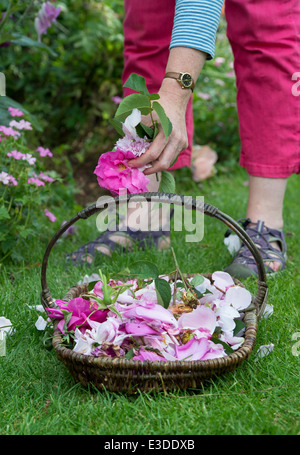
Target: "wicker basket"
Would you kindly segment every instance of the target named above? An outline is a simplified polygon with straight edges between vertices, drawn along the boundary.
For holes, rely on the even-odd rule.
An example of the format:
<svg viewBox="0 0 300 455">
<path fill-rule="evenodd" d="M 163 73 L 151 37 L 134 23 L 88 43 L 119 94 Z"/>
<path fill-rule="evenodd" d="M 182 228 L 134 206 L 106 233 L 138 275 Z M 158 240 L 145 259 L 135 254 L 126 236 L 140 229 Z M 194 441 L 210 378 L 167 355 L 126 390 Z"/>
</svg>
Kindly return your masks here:
<svg viewBox="0 0 300 455">
<path fill-rule="evenodd" d="M 220 375 L 233 370 L 248 358 L 255 344 L 258 321 L 264 309 L 267 298 L 267 291 L 266 276 L 263 261 L 255 245 L 244 230 L 238 223 L 215 207 L 192 198 L 187 198 L 183 196 L 165 193 L 141 193 L 143 194 L 122 196 L 122 203 L 141 196 L 149 201 L 155 199 L 159 202 L 183 206 L 192 210 L 199 210 L 208 216 L 216 218 L 224 223 L 237 234 L 243 243 L 249 248 L 255 259 L 258 269 L 257 293 L 252 299 L 252 303 L 245 313 L 244 322 L 246 327 L 244 341 L 240 348 L 225 357 L 200 361 L 147 361 L 131 360 L 124 358 L 103 358 L 79 354 L 68 348 L 63 343 L 61 333 L 57 328 L 58 321 L 54 321 L 54 329 L 52 343 L 57 354 L 57 358 L 65 364 L 76 381 L 81 383 L 85 386 L 92 384 L 98 389 L 120 392 L 134 393 L 138 390 L 145 391 L 151 391 L 196 388 L 202 383 L 216 375 Z M 92 215 L 102 211 L 104 207 L 97 207 L 96 203 L 81 211 L 59 229 L 50 242 L 46 250 L 43 260 L 41 274 L 41 283 L 42 287 L 41 300 L 44 308 L 55 307 L 55 303 L 47 286 L 46 274 L 48 259 L 51 251 L 56 242 L 67 229 L 80 219 L 87 219 Z M 62 299 L 68 301 L 87 292 L 87 284 L 72 287 Z M 119 197 L 109 199 L 107 205 L 121 203 Z M 212 274 L 203 274 L 210 279 Z M 236 284 L 242 285 L 239 281 L 235 280 Z"/>
</svg>

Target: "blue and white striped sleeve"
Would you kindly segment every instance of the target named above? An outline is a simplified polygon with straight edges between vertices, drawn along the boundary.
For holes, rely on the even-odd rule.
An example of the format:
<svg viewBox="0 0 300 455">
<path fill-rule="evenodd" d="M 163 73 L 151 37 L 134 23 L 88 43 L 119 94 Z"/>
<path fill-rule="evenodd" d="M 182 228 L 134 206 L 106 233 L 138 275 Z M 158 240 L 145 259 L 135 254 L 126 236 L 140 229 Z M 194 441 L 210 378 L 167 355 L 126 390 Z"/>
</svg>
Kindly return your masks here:
<svg viewBox="0 0 300 455">
<path fill-rule="evenodd" d="M 223 4 L 223 0 L 176 0 L 174 23 L 170 48 L 182 46 L 197 49 L 207 53 L 208 55 L 207 59 L 213 59 L 215 52 L 215 46 L 216 34 L 219 22 Z"/>
</svg>

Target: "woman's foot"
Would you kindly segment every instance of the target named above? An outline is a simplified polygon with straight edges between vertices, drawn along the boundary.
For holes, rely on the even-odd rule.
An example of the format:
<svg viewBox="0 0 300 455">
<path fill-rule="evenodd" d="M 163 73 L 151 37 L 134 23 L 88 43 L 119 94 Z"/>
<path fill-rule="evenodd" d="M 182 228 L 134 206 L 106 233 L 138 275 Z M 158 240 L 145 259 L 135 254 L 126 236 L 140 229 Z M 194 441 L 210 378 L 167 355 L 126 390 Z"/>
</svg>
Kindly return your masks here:
<svg viewBox="0 0 300 455">
<path fill-rule="evenodd" d="M 242 224 L 245 230 L 258 249 L 262 257 L 266 270 L 266 274 L 272 274 L 284 269 L 286 265 L 287 255 L 287 249 L 284 234 L 282 230 L 268 228 L 263 221 L 258 221 L 257 223 L 253 223 L 248 219 Z M 240 249 L 230 265 L 224 270 L 236 278 L 246 278 L 250 276 L 257 276 L 258 272 L 256 262 L 251 252 L 246 245 L 242 244 Z"/>
</svg>

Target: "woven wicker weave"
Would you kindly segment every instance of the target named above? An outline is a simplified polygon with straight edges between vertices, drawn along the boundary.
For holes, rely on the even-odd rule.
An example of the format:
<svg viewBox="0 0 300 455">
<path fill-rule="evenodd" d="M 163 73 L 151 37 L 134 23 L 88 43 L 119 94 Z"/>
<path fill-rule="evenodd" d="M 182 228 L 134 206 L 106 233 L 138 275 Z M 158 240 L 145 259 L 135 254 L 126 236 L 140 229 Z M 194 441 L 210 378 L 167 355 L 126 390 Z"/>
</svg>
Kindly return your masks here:
<svg viewBox="0 0 300 455">
<path fill-rule="evenodd" d="M 65 364 L 76 381 L 86 386 L 90 384 L 101 390 L 105 389 L 110 391 L 134 393 L 138 390 L 145 391 L 151 391 L 196 388 L 206 380 L 233 370 L 249 357 L 255 344 L 258 322 L 266 304 L 267 290 L 265 268 L 260 254 L 255 245 L 240 225 L 227 215 L 221 212 L 215 207 L 197 200 L 178 195 L 163 193 L 142 193 L 138 195 L 126 195 L 125 202 L 141 196 L 150 201 L 155 199 L 159 202 L 184 206 L 189 209 L 202 211 L 206 215 L 216 218 L 224 223 L 236 233 L 244 244 L 249 248 L 255 259 L 258 270 L 257 293 L 252 299 L 251 307 L 245 312 L 244 321 L 246 327 L 244 341 L 240 348 L 229 355 L 221 358 L 199 361 L 140 361 L 123 358 L 103 358 L 80 354 L 64 346 L 61 333 L 57 328 L 58 321 L 54 321 L 54 330 L 52 343 L 59 360 Z M 41 279 L 42 290 L 41 299 L 44 308 L 55 307 L 55 303 L 47 286 L 46 275 L 48 260 L 51 251 L 56 242 L 67 229 L 80 219 L 85 219 L 96 213 L 102 212 L 103 208 L 93 204 L 80 212 L 68 222 L 61 227 L 51 240 L 46 250 L 42 264 Z M 68 301 L 87 292 L 87 284 L 72 287 L 62 299 Z M 107 205 L 121 203 L 119 197 L 109 199 Z M 211 279 L 211 274 L 204 274 L 207 278 Z M 236 284 L 242 285 L 239 281 L 235 280 Z M 124 202 L 124 195 L 121 200 Z"/>
</svg>

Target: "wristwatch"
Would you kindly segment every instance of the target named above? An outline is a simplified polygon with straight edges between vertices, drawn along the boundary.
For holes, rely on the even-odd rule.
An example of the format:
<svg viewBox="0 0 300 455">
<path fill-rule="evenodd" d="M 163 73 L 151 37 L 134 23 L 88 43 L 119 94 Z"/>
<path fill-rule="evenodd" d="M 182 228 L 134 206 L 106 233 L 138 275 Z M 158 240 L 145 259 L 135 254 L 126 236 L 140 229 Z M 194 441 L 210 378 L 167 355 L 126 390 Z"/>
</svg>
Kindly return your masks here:
<svg viewBox="0 0 300 455">
<path fill-rule="evenodd" d="M 167 72 L 164 77 L 165 78 L 172 78 L 178 81 L 179 84 L 181 85 L 182 89 L 191 89 L 193 92 L 195 84 L 195 83 L 190 73 L 184 72 L 177 73 L 175 72 Z"/>
</svg>

